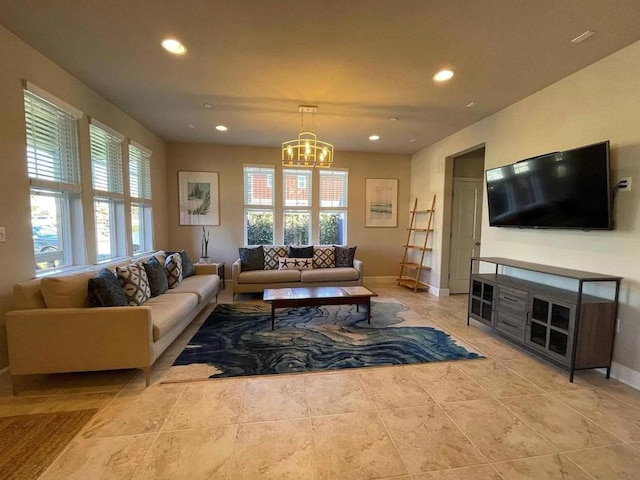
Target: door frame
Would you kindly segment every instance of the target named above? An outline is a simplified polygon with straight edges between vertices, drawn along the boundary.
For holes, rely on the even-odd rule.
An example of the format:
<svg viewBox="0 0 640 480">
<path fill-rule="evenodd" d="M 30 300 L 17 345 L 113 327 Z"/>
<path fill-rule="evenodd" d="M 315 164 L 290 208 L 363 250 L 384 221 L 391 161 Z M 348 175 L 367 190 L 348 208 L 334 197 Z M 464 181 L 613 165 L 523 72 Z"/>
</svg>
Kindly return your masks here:
<svg viewBox="0 0 640 480">
<path fill-rule="evenodd" d="M 440 295 L 446 296 L 450 295 L 449 282 L 449 275 L 451 236 L 452 206 L 453 204 L 452 198 L 453 192 L 453 169 L 455 158 L 485 147 L 485 165 L 486 163 L 486 144 L 483 142 L 448 156 L 445 159 L 445 167 L 444 190 L 442 211 L 443 215 L 442 240 L 442 252 L 440 270 Z M 483 203 L 486 194 L 483 187 Z"/>
</svg>

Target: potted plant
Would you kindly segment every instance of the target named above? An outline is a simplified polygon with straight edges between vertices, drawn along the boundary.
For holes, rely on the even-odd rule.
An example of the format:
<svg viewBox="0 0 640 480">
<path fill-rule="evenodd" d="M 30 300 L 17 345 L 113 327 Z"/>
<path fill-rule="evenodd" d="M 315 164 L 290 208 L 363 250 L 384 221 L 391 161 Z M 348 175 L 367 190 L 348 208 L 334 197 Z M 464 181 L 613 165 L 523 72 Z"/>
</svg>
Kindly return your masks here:
<svg viewBox="0 0 640 480">
<path fill-rule="evenodd" d="M 201 255 L 199 259 L 199 263 L 210 263 L 210 258 L 208 255 L 208 250 L 209 238 L 210 232 L 206 230 L 204 226 L 202 228 L 201 251 Z"/>
</svg>

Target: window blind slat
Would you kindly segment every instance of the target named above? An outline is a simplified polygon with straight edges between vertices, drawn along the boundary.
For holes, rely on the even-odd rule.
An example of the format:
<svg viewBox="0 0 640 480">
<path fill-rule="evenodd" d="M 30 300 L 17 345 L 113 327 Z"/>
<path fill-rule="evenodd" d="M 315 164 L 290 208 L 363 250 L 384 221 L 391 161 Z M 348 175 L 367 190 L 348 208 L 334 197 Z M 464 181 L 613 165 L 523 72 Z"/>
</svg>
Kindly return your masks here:
<svg viewBox="0 0 640 480">
<path fill-rule="evenodd" d="M 143 150 L 134 145 L 129 144 L 129 164 L 130 196 L 139 200 L 147 200 L 149 204 L 152 197 L 151 190 L 151 166 L 150 161 L 151 155 L 147 150 Z"/>
</svg>

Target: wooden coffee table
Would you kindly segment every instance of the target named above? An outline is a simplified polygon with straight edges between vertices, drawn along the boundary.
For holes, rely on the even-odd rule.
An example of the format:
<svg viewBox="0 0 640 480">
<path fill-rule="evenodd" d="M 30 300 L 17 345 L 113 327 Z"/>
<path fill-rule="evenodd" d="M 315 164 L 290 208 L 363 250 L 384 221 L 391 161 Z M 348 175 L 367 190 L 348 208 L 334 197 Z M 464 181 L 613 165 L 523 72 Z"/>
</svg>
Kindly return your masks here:
<svg viewBox="0 0 640 480">
<path fill-rule="evenodd" d="M 371 298 L 379 295 L 361 286 L 355 286 L 351 287 L 311 287 L 271 289 L 265 289 L 262 300 L 271 304 L 271 322 L 273 331 L 275 328 L 275 309 L 289 307 L 334 305 L 355 304 L 359 312 L 359 305 L 366 305 L 367 311 L 367 321 L 371 324 Z"/>
</svg>

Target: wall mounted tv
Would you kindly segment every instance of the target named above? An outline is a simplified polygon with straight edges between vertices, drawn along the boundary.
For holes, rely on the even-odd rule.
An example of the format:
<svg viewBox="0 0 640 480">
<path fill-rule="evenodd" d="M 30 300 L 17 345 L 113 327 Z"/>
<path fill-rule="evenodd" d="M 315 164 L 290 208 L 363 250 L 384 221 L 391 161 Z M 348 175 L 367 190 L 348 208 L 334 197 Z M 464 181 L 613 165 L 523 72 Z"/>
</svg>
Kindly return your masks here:
<svg viewBox="0 0 640 480">
<path fill-rule="evenodd" d="M 526 159 L 513 164 L 487 170 L 486 177 L 490 226 L 526 228 L 577 229 L 585 230 L 600 229 L 612 229 L 609 179 L 610 175 L 609 154 L 609 140 L 591 145 L 561 152 L 554 152 Z"/>
</svg>

